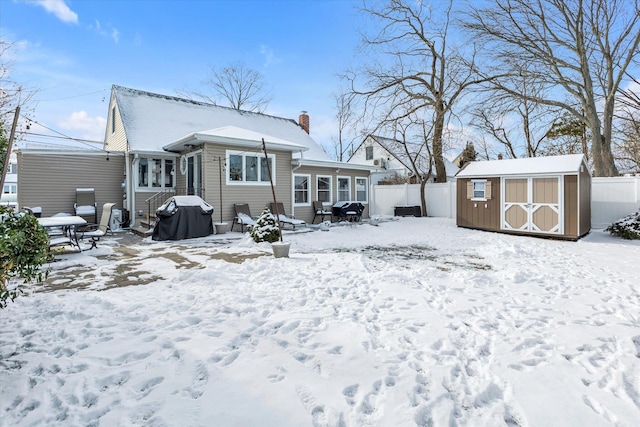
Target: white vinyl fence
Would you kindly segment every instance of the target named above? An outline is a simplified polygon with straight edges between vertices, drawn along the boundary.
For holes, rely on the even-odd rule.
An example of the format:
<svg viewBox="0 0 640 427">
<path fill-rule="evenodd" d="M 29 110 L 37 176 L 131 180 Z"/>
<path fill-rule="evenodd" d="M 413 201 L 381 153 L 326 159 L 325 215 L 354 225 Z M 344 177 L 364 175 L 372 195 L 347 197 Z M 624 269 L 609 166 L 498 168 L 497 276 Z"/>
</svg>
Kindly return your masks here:
<svg viewBox="0 0 640 427">
<path fill-rule="evenodd" d="M 597 229 L 604 228 L 613 222 L 640 209 L 640 176 L 626 177 L 592 178 L 592 228 Z M 421 206 L 419 184 L 405 184 L 401 185 L 372 185 L 370 208 L 370 215 L 394 215 L 394 207 Z M 430 184 L 425 185 L 425 192 L 428 216 L 456 218 L 456 183 L 451 181 L 446 183 Z"/>
<path fill-rule="evenodd" d="M 592 178 L 592 228 L 604 228 L 613 222 L 634 212 L 640 210 L 640 176 L 625 177 Z"/>
</svg>

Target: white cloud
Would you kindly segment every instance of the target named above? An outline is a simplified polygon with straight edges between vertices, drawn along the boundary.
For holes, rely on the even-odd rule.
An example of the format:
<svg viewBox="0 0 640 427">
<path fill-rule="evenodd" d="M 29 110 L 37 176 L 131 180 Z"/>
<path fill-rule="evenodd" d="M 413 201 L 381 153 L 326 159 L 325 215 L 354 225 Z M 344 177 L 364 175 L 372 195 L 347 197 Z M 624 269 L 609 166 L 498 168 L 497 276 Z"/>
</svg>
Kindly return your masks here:
<svg viewBox="0 0 640 427">
<path fill-rule="evenodd" d="M 263 66 L 267 67 L 271 65 L 278 64 L 281 62 L 281 59 L 276 56 L 272 49 L 265 45 L 261 45 L 260 48 L 260 52 L 263 57 L 265 61 Z"/>
<path fill-rule="evenodd" d="M 109 23 L 107 23 L 104 29 L 103 26 L 96 18 L 94 25 L 89 25 L 89 28 L 96 32 L 98 34 L 103 37 L 108 37 L 113 39 L 116 44 L 119 42 L 120 37 L 120 33 L 118 29 L 114 27 Z"/>
<path fill-rule="evenodd" d="M 82 138 L 99 141 L 103 141 L 106 125 L 106 119 L 102 117 L 90 117 L 86 111 L 78 111 L 72 113 L 65 119 L 60 122 L 59 125 L 62 129 L 79 132 Z"/>
<path fill-rule="evenodd" d="M 77 13 L 73 12 L 66 3 L 65 0 L 34 0 L 34 4 L 35 3 L 41 6 L 48 12 L 54 14 L 57 18 L 66 23 L 71 23 L 78 24 L 78 17 Z"/>
<path fill-rule="evenodd" d="M 119 31 L 115 28 L 113 28 L 111 32 L 111 36 L 115 42 L 117 44 L 119 40 Z"/>
</svg>

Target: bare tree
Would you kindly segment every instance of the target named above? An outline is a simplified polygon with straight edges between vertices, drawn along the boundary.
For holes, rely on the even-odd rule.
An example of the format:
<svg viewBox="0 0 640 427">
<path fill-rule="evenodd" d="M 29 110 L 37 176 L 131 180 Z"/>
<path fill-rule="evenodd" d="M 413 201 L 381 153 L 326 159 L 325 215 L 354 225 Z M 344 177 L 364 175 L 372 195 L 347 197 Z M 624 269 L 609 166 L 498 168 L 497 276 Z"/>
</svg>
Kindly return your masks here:
<svg viewBox="0 0 640 427">
<path fill-rule="evenodd" d="M 345 156 L 353 146 L 354 139 L 356 138 L 355 134 L 356 120 L 356 114 L 353 108 L 354 99 L 352 95 L 344 91 L 339 91 L 334 97 L 336 112 L 335 118 L 337 121 L 338 133 L 336 137 L 332 138 L 334 143 L 335 158 L 339 161 L 343 161 Z"/>
<path fill-rule="evenodd" d="M 539 94 L 522 94 L 506 79 L 496 80 L 496 87 L 512 95 L 538 103 L 562 108 L 584 123 L 590 132 L 592 157 L 595 176 L 614 176 L 618 174 L 611 148 L 613 119 L 618 90 L 624 79 L 631 61 L 637 56 L 640 39 L 640 12 L 638 0 L 493 0 L 492 4 L 485 8 L 472 7 L 465 25 L 480 40 L 486 42 L 485 49 L 492 52 L 503 68 L 515 63 L 528 64 L 526 68 L 517 71 L 525 73 L 530 80 L 540 84 L 546 89 Z"/>
<path fill-rule="evenodd" d="M 256 112 L 264 112 L 272 98 L 267 89 L 263 75 L 259 72 L 247 67 L 242 63 L 238 62 L 224 67 L 210 66 L 211 76 L 202 83 L 211 91 L 207 93 L 199 91 L 180 91 L 181 95 L 194 99 L 199 99 L 214 104 L 220 103 L 235 109 Z"/>
<path fill-rule="evenodd" d="M 443 134 L 453 107 L 471 86 L 487 80 L 476 78 L 474 59 L 476 53 L 470 48 L 466 59 L 448 38 L 453 13 L 451 0 L 442 13 L 437 14 L 423 2 L 414 2 L 407 0 L 390 0 L 383 5 L 375 2 L 372 6 L 364 5 L 362 11 L 370 18 L 379 22 L 379 31 L 371 37 L 363 34 L 363 49 L 372 51 L 381 61 L 377 62 L 371 61 L 357 70 L 348 71 L 344 76 L 351 84 L 352 92 L 363 100 L 363 114 L 371 116 L 376 128 L 381 128 L 410 117 L 419 117 L 421 121 L 430 121 L 434 130 L 430 133 L 432 153 L 438 182 L 447 181 L 443 155 Z M 382 65 L 382 59 L 386 60 L 390 65 Z"/>
</svg>

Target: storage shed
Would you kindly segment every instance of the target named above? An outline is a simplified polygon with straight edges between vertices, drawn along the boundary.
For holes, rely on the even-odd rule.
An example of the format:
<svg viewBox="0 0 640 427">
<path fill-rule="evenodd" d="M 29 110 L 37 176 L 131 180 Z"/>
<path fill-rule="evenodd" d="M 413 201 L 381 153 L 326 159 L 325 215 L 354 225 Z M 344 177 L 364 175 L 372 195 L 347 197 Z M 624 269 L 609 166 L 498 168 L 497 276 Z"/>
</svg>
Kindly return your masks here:
<svg viewBox="0 0 640 427">
<path fill-rule="evenodd" d="M 588 233 L 591 227 L 591 175 L 583 154 L 544 157 L 470 162 L 457 175 L 457 225 L 462 227 L 517 234 L 524 234 L 576 240 Z"/>
</svg>

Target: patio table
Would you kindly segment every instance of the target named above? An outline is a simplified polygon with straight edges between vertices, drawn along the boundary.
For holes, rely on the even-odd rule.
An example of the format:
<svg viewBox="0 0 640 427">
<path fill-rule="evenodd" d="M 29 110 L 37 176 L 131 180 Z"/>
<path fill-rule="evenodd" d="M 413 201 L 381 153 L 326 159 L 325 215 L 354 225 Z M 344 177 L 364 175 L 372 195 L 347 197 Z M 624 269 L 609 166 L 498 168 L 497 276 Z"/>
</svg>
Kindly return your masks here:
<svg viewBox="0 0 640 427">
<path fill-rule="evenodd" d="M 49 247 L 60 245 L 69 245 L 77 247 L 81 252 L 81 249 L 77 237 L 76 228 L 79 226 L 86 225 L 87 221 L 83 218 L 79 216 L 55 216 L 51 217 L 44 217 L 38 218 L 38 221 L 41 226 L 49 230 L 56 228 L 61 228 L 63 232 L 63 237 L 54 237 L 50 232 L 49 237 Z"/>
</svg>

